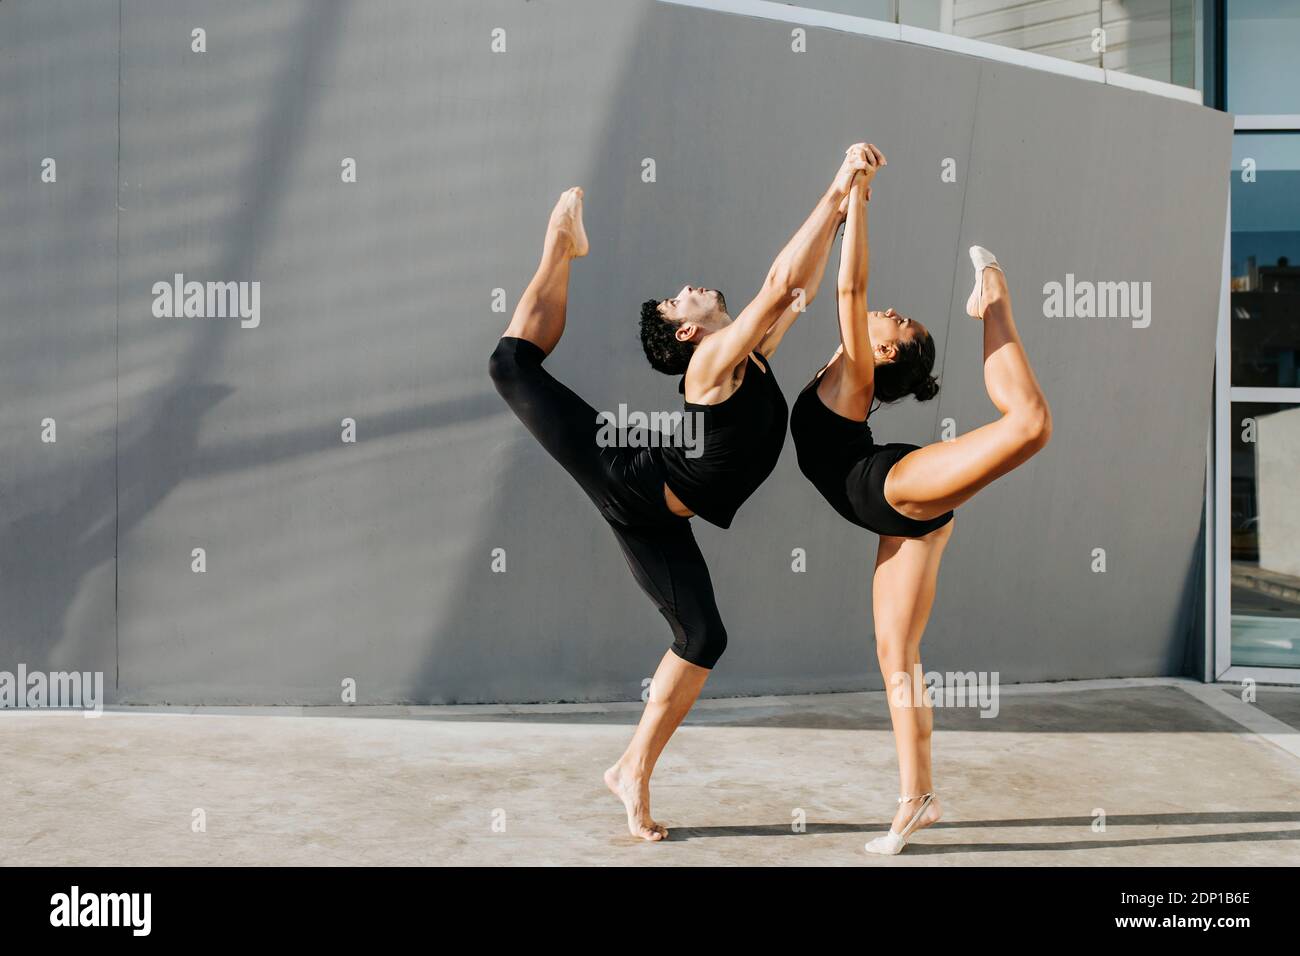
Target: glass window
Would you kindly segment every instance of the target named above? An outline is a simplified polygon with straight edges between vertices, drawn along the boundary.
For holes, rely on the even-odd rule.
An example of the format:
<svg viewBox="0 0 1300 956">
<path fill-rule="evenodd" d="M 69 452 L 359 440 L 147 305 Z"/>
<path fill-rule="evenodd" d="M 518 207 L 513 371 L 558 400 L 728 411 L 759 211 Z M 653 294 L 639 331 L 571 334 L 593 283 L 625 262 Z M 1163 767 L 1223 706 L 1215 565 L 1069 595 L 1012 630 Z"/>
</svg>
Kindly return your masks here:
<svg viewBox="0 0 1300 956">
<path fill-rule="evenodd" d="M 1231 385 L 1241 387 L 1300 387 L 1300 132 L 1275 134 L 1238 134 L 1234 140 L 1234 161 L 1231 186 L 1232 208 L 1231 264 L 1232 300 L 1231 350 L 1232 358 Z"/>
<path fill-rule="evenodd" d="M 1229 0 L 1226 4 L 1226 59 L 1227 111 L 1240 114 L 1300 114 L 1300 3 L 1295 0 Z"/>
<path fill-rule="evenodd" d="M 1235 666 L 1300 667 L 1300 493 L 1300 404 L 1232 402 L 1230 425 L 1232 430 L 1231 481 L 1231 663 Z"/>
</svg>

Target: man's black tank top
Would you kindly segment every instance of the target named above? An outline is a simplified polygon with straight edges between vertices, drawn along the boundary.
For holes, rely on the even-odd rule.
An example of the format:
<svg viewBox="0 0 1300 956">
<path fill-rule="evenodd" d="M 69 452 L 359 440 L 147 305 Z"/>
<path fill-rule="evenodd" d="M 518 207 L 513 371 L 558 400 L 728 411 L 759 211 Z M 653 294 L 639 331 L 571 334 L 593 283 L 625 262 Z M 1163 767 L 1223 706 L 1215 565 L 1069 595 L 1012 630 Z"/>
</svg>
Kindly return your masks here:
<svg viewBox="0 0 1300 956">
<path fill-rule="evenodd" d="M 701 415 L 702 429 L 694 436 L 696 448 L 684 448 L 680 440 L 660 450 L 668 485 L 680 500 L 697 515 L 722 528 L 729 528 L 737 510 L 772 472 L 783 448 L 787 428 L 788 408 L 773 374 L 770 359 L 765 360 L 766 371 L 751 354 L 742 383 L 732 395 L 721 403 L 706 405 L 684 402 L 684 413 Z M 698 457 L 687 457 L 699 450 Z"/>
</svg>

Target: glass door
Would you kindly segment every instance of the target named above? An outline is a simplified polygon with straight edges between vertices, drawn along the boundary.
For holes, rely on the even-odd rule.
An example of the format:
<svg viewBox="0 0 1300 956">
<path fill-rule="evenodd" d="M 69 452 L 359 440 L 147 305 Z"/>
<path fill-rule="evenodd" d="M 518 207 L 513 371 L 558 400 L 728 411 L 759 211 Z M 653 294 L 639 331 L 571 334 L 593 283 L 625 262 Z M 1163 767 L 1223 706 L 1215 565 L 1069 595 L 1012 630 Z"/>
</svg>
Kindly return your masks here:
<svg viewBox="0 0 1300 956">
<path fill-rule="evenodd" d="M 1300 70 L 1290 40 L 1300 42 L 1300 4 L 1263 1 L 1256 4 L 1226 4 L 1223 86 L 1228 110 L 1237 112 L 1231 178 L 1226 287 L 1220 324 L 1216 381 L 1215 488 L 1215 603 L 1213 677 L 1232 681 L 1248 677 L 1275 683 L 1300 683 Z"/>
</svg>

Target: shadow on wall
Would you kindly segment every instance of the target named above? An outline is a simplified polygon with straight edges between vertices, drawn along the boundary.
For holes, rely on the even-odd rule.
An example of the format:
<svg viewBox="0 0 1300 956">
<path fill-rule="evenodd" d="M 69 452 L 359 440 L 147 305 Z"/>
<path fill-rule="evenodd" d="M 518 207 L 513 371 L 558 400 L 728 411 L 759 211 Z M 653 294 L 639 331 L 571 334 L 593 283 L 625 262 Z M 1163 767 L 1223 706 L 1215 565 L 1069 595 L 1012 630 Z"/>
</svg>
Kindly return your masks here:
<svg viewBox="0 0 1300 956">
<path fill-rule="evenodd" d="M 103 33 L 116 28 L 116 11 L 76 11 L 69 5 L 5 5 L 0 9 L 0 126 L 7 134 L 0 143 L 0 222 L 0 466 L 0 669 L 12 671 L 20 662 L 39 669 L 49 660 L 106 672 L 110 686 L 114 661 L 111 580 L 83 597 L 77 633 L 70 636 L 68 618 L 86 575 L 113 558 L 113 440 L 112 309 L 114 286 L 112 202 L 115 92 L 106 82 L 79 89 L 76 76 L 55 64 L 77 62 L 82 80 L 116 75 L 116 46 Z M 57 440 L 48 443 L 48 421 L 53 420 Z"/>
<path fill-rule="evenodd" d="M 637 699 L 642 671 L 648 677 L 672 637 L 662 618 L 634 584 L 612 534 L 572 480 L 553 462 L 506 409 L 487 376 L 487 358 L 510 316 L 488 316 L 468 360 L 478 373 L 474 386 L 507 419 L 503 439 L 485 463 L 496 481 L 459 561 L 460 578 L 446 607 L 436 610 L 426 656 L 410 687 L 413 698 L 440 704 L 547 697 L 546 688 L 583 687 L 582 699 Z M 555 170 L 548 190 L 528 184 L 516 226 L 537 259 L 553 194 L 573 183 L 585 187 L 586 224 L 593 251 L 572 268 L 566 334 L 546 363 L 550 372 L 598 409 L 612 408 L 636 390 L 623 376 L 628 360 L 639 361 L 636 317 L 643 299 L 664 296 L 688 281 L 705 283 L 702 272 L 684 269 L 676 286 L 668 275 L 683 263 L 668 250 L 650 250 L 641 237 L 665 234 L 663 220 L 673 207 L 656 210 L 635 199 L 641 165 L 633 151 L 645 142 L 636 127 L 659 128 L 656 116 L 632 116 L 618 109 L 655 58 L 649 13 L 639 24 L 618 23 L 618 41 L 628 45 L 618 80 L 588 96 L 578 108 L 599 111 L 603 131 L 572 170 Z M 657 390 L 664 398 L 641 407 L 673 407 L 676 383 L 644 366 L 630 374 L 642 376 L 640 395 Z M 591 621 L 610 619 L 601 606 L 612 600 L 626 608 L 621 631 L 598 632 Z M 513 308 L 529 277 L 511 261 L 501 261 L 512 291 L 508 308 Z M 505 550 L 507 573 L 490 574 L 491 555 L 497 547 Z M 682 136 L 702 135 L 687 119 Z M 667 170 L 671 158 L 659 152 L 655 158 Z M 617 224 L 638 223 L 625 233 Z"/>
<path fill-rule="evenodd" d="M 10 502 L 38 504 L 7 518 L 0 530 L 0 593 L 10 654 L 33 667 L 84 667 L 87 660 L 103 660 L 102 633 L 81 635 L 83 646 L 67 647 L 69 613 L 91 571 L 117 558 L 118 545 L 194 471 L 199 454 L 199 433 L 206 416 L 235 389 L 210 378 L 220 375 L 223 349 L 236 328 L 216 322 L 197 322 L 180 355 L 168 361 L 170 375 L 137 395 L 132 413 L 101 443 L 110 450 L 96 459 L 75 461 L 65 472 L 39 476 L 9 490 Z M 301 17 L 278 34 L 280 81 L 253 140 L 259 147 L 251 162 L 258 173 L 245 179 L 255 186 L 228 221 L 228 231 L 213 272 L 217 276 L 249 275 L 274 217 L 284 178 L 304 140 L 302 128 L 316 93 L 315 81 L 323 61 L 337 45 L 345 0 L 328 0 L 303 9 Z M 121 285 L 148 289 L 161 273 L 139 269 L 128 256 L 121 260 Z M 177 193 L 202 192 L 202 183 L 181 176 L 169 187 Z M 125 476 L 115 498 L 110 483 L 122 463 L 141 465 Z M 79 278 L 75 265 L 83 255 L 74 248 L 62 248 L 74 284 Z M 151 343 L 128 337 L 121 343 L 123 353 L 148 352 Z M 69 11 L 56 9 L 37 29 L 52 33 Z M 79 223 L 64 221 L 56 230 L 63 235 L 76 235 Z M 19 85 L 6 91 L 18 100 L 37 94 Z M 97 285 L 92 295 L 112 301 L 112 291 Z M 75 87 L 80 75 L 71 70 L 60 74 Z M 43 92 L 56 103 L 68 103 L 62 94 Z M 79 172 L 70 161 L 63 168 L 74 178 Z M 131 217 L 132 209 L 119 207 L 118 218 Z M 112 354 L 117 344 L 110 340 L 101 347 Z M 110 387 L 91 386 L 100 394 L 112 394 Z M 105 39 L 97 32 L 92 38 L 97 46 Z M 60 349 L 55 361 L 68 359 Z M 78 158 L 91 159 L 83 148 Z"/>
<path fill-rule="evenodd" d="M 233 103 L 232 63 L 218 60 L 174 94 L 134 85 L 140 71 L 194 69 L 168 60 L 181 16 L 168 11 L 128 25 L 123 131 L 126 174 L 146 183 L 123 253 L 123 355 L 146 356 L 159 340 L 184 343 L 171 382 L 194 382 L 220 375 L 227 390 L 197 449 L 173 434 L 148 431 L 122 449 L 122 689 L 126 700 L 337 702 L 340 676 L 358 677 L 365 700 L 428 700 L 429 687 L 476 667 L 461 662 L 493 654 L 493 610 L 473 631 L 442 621 L 464 592 L 441 569 L 486 575 L 490 546 L 500 532 L 470 526 L 475 508 L 506 524 L 519 514 L 483 492 L 494 439 L 516 429 L 486 376 L 486 356 L 508 317 L 488 313 L 491 288 L 521 278 L 517 263 L 533 259 L 550 202 L 590 157 L 590 128 L 604 115 L 585 117 L 576 136 L 565 123 L 540 118 L 521 88 L 542 99 L 549 84 L 603 104 L 607 96 L 570 70 L 554 76 L 555 31 L 524 29 L 548 13 L 514 4 L 393 7 L 338 3 L 327 13 L 304 3 L 292 19 L 268 10 L 256 50 L 241 61 L 272 93 L 255 129 L 239 128 L 242 108 L 221 136 L 212 126 Z M 177 271 L 225 279 L 264 276 L 268 323 L 253 334 L 226 323 L 151 325 L 141 290 Z M 177 178 L 166 161 L 193 158 L 196 144 L 159 145 L 163 106 L 180 112 L 204 93 L 220 97 L 199 130 L 217 153 L 205 180 Z M 562 473 L 542 478 L 522 448 L 524 505 L 543 516 L 572 491 Z M 611 331 L 573 336 L 592 348 L 622 350 L 634 341 L 630 319 Z M 512 28 L 513 55 L 494 60 L 485 43 L 498 14 Z M 209 16 L 213 38 L 256 27 L 259 11 L 246 7 L 224 22 Z M 430 622 L 437 634 L 467 634 L 472 640 L 439 643 L 429 672 L 408 665 L 429 655 Z M 557 524 L 554 540 L 575 548 L 568 566 L 591 569 L 591 553 Z M 338 157 L 360 155 L 360 184 L 339 189 Z M 209 546 L 209 570 L 202 577 L 188 573 L 188 550 L 195 541 Z M 341 415 L 356 416 L 360 439 L 354 449 L 338 443 Z M 254 146 L 238 170 L 220 144 L 235 140 Z M 166 415 L 170 384 L 134 420 Z M 607 531 L 586 508 L 591 538 L 616 555 Z M 600 76 L 613 71 L 620 49 L 596 47 Z M 527 237 L 512 225 L 526 203 L 537 203 Z M 624 9 L 614 16 L 628 44 L 637 20 Z M 297 57 L 267 56 L 279 36 L 295 46 Z M 640 598 L 621 569 L 609 569 L 631 602 Z M 582 605 L 565 592 L 561 598 L 580 629 Z M 125 509 L 133 495 L 148 503 L 128 524 Z M 536 666 L 515 656 L 517 679 L 526 682 Z M 574 307 L 590 318 L 600 312 L 590 294 Z M 228 203 L 239 210 L 229 218 L 202 213 Z M 596 384 L 615 395 L 616 368 Z M 568 642 L 576 660 L 587 653 L 581 641 Z M 564 633 L 541 607 L 549 634 Z"/>
</svg>

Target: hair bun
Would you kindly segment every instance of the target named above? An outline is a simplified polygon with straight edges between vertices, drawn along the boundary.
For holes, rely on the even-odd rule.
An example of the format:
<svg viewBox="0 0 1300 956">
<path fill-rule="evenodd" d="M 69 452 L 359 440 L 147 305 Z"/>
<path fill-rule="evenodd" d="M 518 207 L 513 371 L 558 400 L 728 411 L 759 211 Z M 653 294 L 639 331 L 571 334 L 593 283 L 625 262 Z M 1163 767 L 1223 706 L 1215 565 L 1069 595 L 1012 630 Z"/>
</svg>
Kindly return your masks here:
<svg viewBox="0 0 1300 956">
<path fill-rule="evenodd" d="M 931 400 L 939 393 L 939 385 L 937 379 L 933 376 L 926 376 L 914 389 L 912 393 L 917 400 L 922 402 Z"/>
</svg>

